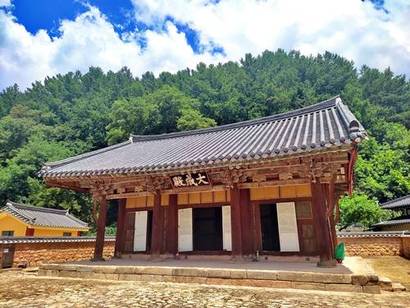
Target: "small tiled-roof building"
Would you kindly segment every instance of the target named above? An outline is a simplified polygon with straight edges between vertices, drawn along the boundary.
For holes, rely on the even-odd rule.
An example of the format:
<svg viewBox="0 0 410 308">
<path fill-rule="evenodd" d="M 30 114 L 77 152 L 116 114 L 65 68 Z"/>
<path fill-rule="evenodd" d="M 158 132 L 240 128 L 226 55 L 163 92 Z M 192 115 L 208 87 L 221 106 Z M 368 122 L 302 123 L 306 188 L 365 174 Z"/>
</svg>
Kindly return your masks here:
<svg viewBox="0 0 410 308">
<path fill-rule="evenodd" d="M 366 136 L 366 131 L 338 96 L 325 101 L 285 113 L 216 127 L 157 135 L 132 136 L 125 142 L 56 162 L 47 163 L 40 172 L 48 186 L 64 188 L 90 193 L 99 209 L 95 258 L 101 258 L 104 241 L 104 232 L 108 200 L 117 200 L 118 210 L 116 256 L 138 253 L 157 256 L 205 254 L 229 255 L 233 258 L 266 254 L 287 255 L 320 255 L 321 264 L 334 264 L 334 247 L 336 243 L 335 223 L 338 214 L 337 201 L 341 194 L 352 190 L 353 168 L 357 154 L 357 146 Z"/>
<path fill-rule="evenodd" d="M 397 217 L 387 221 L 383 221 L 372 226 L 373 229 L 379 231 L 410 231 L 410 195 L 407 195 L 384 203 L 380 206 L 384 209 L 391 210 L 401 214 Z"/>
<path fill-rule="evenodd" d="M 5 204 L 7 205 L 0 209 L 0 236 L 33 236 L 44 237 L 73 236 L 77 236 L 89 230 L 87 223 L 84 222 L 70 214 L 67 210 L 62 210 L 25 205 L 9 201 Z"/>
</svg>

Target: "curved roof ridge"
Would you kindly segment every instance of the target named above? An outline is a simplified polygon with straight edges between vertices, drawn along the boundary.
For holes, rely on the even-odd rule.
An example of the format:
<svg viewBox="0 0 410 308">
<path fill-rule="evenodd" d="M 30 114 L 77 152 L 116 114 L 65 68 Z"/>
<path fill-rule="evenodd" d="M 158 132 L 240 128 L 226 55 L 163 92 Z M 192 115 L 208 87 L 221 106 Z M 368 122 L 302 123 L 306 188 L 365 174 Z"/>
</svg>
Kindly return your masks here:
<svg viewBox="0 0 410 308">
<path fill-rule="evenodd" d="M 131 142 L 132 141 L 128 140 L 123 142 L 106 147 L 93 151 L 88 152 L 71 157 L 64 159 L 58 161 L 45 163 L 43 167 L 40 171 L 40 173 L 44 171 L 46 171 L 51 167 L 57 167 L 64 164 L 69 163 L 85 158 L 100 154 L 111 150 L 116 149 L 131 143 Z"/>
<path fill-rule="evenodd" d="M 21 205 L 21 204 L 10 201 L 7 201 L 6 206 L 5 206 L 0 210 L 5 210 L 9 209 L 17 215 L 28 221 L 33 222 L 35 221 L 35 217 L 32 216 L 26 213 L 22 213 L 18 211 L 18 210 Z"/>
<path fill-rule="evenodd" d="M 320 110 L 330 108 L 336 105 L 340 96 L 338 95 L 333 97 L 315 104 L 307 106 L 294 110 L 259 118 L 248 120 L 227 124 L 222 125 L 214 127 L 203 128 L 192 130 L 160 134 L 152 135 L 135 135 L 131 134 L 130 139 L 133 142 L 138 142 L 158 140 L 174 138 L 208 133 L 216 132 L 229 129 L 233 129 L 248 126 L 262 124 L 267 122 L 276 121 L 287 118 L 292 117 L 298 116 L 303 114 L 315 112 Z"/>
<path fill-rule="evenodd" d="M 410 193 L 409 195 L 407 195 L 393 199 L 385 202 L 380 205 L 385 205 L 390 204 L 394 202 L 402 200 L 407 198 L 410 197 Z"/>
<path fill-rule="evenodd" d="M 58 209 L 41 207 L 30 205 L 23 204 L 10 201 L 7 202 L 12 205 L 14 208 L 21 209 L 26 209 L 36 211 L 47 212 L 52 213 L 65 215 L 68 211 L 63 209 Z"/>
<path fill-rule="evenodd" d="M 393 199 L 379 205 L 383 208 L 398 207 L 409 205 L 410 205 L 410 198 L 410 194 L 404 196 L 394 199 Z M 407 199 L 409 199 L 409 200 L 408 204 L 396 204 L 398 205 L 394 204 Z"/>
<path fill-rule="evenodd" d="M 68 210 L 65 210 L 32 206 L 33 205 L 26 205 L 10 201 L 7 201 L 6 206 L 0 209 L 0 211 L 7 213 L 16 217 L 24 222 L 34 226 L 43 227 L 47 227 L 68 228 L 72 229 L 81 228 L 88 228 L 88 224 L 76 217 L 70 214 Z"/>
<path fill-rule="evenodd" d="M 68 212 L 68 211 L 67 209 L 66 216 L 67 216 L 71 219 L 79 223 L 80 224 L 85 225 L 83 226 L 88 226 L 88 223 L 85 222 L 74 216 Z"/>
</svg>

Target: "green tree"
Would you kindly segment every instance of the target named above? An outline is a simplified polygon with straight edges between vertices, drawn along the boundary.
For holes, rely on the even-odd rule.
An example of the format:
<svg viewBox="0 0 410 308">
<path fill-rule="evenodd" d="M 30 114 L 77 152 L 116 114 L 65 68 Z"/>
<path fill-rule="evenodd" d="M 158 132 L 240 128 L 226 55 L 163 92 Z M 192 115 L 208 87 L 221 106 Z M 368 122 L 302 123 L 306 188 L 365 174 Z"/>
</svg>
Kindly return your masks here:
<svg viewBox="0 0 410 308">
<path fill-rule="evenodd" d="M 394 217 L 394 213 L 390 211 L 381 208 L 378 203 L 375 199 L 371 199 L 365 195 L 356 193 L 351 196 L 347 196 L 343 197 L 340 201 L 340 229 L 342 230 L 352 225 L 356 224 L 360 225 L 366 229 L 374 224 L 379 222 L 383 220 L 389 219 Z"/>
<path fill-rule="evenodd" d="M 181 131 L 188 130 L 190 130 L 209 127 L 216 126 L 216 121 L 210 118 L 203 116 L 198 110 L 189 108 L 187 109 L 182 110 L 181 114 L 177 121 L 177 129 Z"/>
</svg>

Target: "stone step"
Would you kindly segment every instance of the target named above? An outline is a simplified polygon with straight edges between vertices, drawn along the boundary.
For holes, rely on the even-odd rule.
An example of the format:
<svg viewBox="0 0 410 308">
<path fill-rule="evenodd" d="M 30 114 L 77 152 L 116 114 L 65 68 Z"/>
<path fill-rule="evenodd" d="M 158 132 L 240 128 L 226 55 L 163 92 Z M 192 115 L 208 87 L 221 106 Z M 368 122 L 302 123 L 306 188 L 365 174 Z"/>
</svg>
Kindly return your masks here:
<svg viewBox="0 0 410 308">
<path fill-rule="evenodd" d="M 346 274 L 315 273 L 311 272 L 267 270 L 234 269 L 228 268 L 208 268 L 186 267 L 156 266 L 116 266 L 94 265 L 59 264 L 49 264 L 40 266 L 39 276 L 48 276 L 93 279 L 137 281 L 172 282 L 183 283 L 194 283 L 218 285 L 233 285 L 263 287 L 280 288 L 287 288 L 352 292 L 380 293 L 380 288 L 378 284 L 378 277 L 374 275 L 367 276 Z"/>
<path fill-rule="evenodd" d="M 379 277 L 379 285 L 382 290 L 387 291 L 392 291 L 392 282 L 389 278 L 385 277 Z"/>
<path fill-rule="evenodd" d="M 400 283 L 392 283 L 392 291 L 395 292 L 406 291 L 406 287 L 405 287 Z"/>
</svg>

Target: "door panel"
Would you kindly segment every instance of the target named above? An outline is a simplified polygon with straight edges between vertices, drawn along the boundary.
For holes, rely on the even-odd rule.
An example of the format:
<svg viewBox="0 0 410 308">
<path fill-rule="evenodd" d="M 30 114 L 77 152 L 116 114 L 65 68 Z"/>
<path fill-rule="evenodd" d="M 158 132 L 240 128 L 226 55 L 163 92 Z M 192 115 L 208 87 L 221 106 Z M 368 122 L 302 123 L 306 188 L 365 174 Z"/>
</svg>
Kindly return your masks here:
<svg viewBox="0 0 410 308">
<path fill-rule="evenodd" d="M 295 206 L 295 202 L 284 202 L 282 203 L 277 203 L 277 211 L 279 230 L 280 245 L 281 251 L 288 252 L 300 252 L 299 245 L 298 230 L 297 226 Z"/>
<path fill-rule="evenodd" d="M 193 209 L 193 238 L 194 250 L 203 251 L 217 251 L 223 249 L 222 228 L 222 207 L 211 207 L 209 208 L 197 208 Z"/>
<path fill-rule="evenodd" d="M 147 227 L 146 244 L 146 251 L 149 252 L 151 251 L 152 235 L 152 224 L 153 212 L 152 210 L 148 210 L 147 217 Z"/>
<path fill-rule="evenodd" d="M 135 212 L 135 220 L 134 241 L 134 251 L 146 251 L 147 247 L 147 230 L 148 212 L 146 211 L 139 211 Z"/>
<path fill-rule="evenodd" d="M 125 252 L 133 252 L 134 250 L 134 234 L 135 216 L 135 212 L 128 212 L 126 215 L 125 235 L 125 241 L 124 248 Z"/>
<path fill-rule="evenodd" d="M 223 249 L 227 251 L 231 251 L 232 249 L 232 245 L 231 224 L 231 207 L 229 206 L 223 206 L 222 209 L 222 219 L 223 239 Z"/>
<path fill-rule="evenodd" d="M 264 204 L 260 206 L 261 227 L 262 243 L 262 249 L 266 251 L 280 251 L 279 238 L 279 233 L 278 226 L 276 204 Z"/>
<path fill-rule="evenodd" d="M 186 209 L 179 209 L 178 212 L 178 251 L 184 252 L 185 251 L 191 251 L 193 250 L 193 246 L 192 223 L 192 208 L 188 208 Z"/>
</svg>

